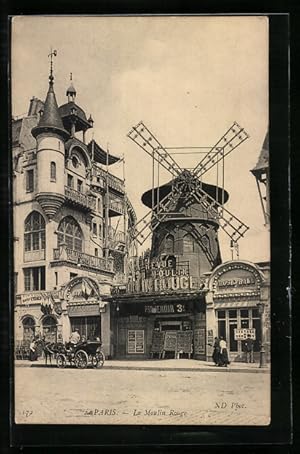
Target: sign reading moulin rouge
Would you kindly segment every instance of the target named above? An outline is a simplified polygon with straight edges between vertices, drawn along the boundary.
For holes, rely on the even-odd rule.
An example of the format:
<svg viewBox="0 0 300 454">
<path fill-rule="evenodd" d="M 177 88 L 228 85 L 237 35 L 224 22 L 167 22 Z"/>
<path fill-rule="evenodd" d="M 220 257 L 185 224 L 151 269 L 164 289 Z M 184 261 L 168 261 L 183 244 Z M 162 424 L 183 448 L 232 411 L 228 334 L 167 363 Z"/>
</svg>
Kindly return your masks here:
<svg viewBox="0 0 300 454">
<path fill-rule="evenodd" d="M 186 262 L 184 265 L 176 264 L 176 258 L 172 257 L 171 259 L 149 261 L 145 259 L 129 278 L 127 289 L 127 293 L 152 293 L 164 291 L 174 291 L 195 289 L 198 288 L 199 283 L 189 273 L 189 267 Z"/>
</svg>

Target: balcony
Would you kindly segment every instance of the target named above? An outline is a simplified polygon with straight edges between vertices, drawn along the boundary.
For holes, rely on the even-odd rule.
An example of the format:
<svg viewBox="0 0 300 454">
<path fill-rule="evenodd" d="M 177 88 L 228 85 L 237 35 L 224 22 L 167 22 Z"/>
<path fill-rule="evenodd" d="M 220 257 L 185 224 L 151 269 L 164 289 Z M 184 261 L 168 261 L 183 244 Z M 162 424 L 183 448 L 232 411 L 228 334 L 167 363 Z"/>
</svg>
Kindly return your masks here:
<svg viewBox="0 0 300 454">
<path fill-rule="evenodd" d="M 86 211 L 91 211 L 96 209 L 96 200 L 94 197 L 88 196 L 88 195 L 78 191 L 68 186 L 65 186 L 65 193 L 66 201 L 73 205 Z"/>
<path fill-rule="evenodd" d="M 71 249 L 63 246 L 53 249 L 53 259 L 52 266 L 61 265 L 75 265 L 80 268 L 113 273 L 113 261 L 112 257 L 107 260 L 102 257 L 98 257 L 77 251 Z"/>
<path fill-rule="evenodd" d="M 121 231 L 117 231 L 111 227 L 109 230 L 108 241 L 109 239 L 109 248 L 111 249 L 120 250 L 120 246 L 124 248 L 126 240 L 125 237 L 125 233 Z"/>
<path fill-rule="evenodd" d="M 109 212 L 109 217 L 120 216 L 124 214 L 124 204 L 120 201 L 111 200 L 108 202 Z M 105 205 L 106 207 L 106 204 Z"/>
<path fill-rule="evenodd" d="M 93 169 L 93 181 L 94 179 L 99 182 L 99 186 L 105 188 L 106 184 L 106 179 L 108 182 L 108 188 L 120 194 L 124 194 L 125 192 L 124 181 L 110 173 L 108 173 L 102 169 L 100 168 L 96 168 L 98 169 Z"/>
</svg>

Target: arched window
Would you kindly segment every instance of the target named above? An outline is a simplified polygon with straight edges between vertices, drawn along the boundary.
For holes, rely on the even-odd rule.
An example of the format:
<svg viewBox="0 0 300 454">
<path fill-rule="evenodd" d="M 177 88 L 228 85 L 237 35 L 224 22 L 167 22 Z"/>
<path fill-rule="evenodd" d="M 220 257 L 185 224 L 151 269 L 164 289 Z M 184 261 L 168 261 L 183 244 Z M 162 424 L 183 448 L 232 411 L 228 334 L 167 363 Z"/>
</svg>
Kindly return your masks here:
<svg viewBox="0 0 300 454">
<path fill-rule="evenodd" d="M 25 223 L 24 243 L 25 247 L 25 251 L 29 251 L 44 250 L 45 248 L 45 221 L 42 215 L 38 212 L 34 211 L 26 218 Z"/>
<path fill-rule="evenodd" d="M 164 252 L 168 254 L 173 254 L 174 252 L 174 239 L 173 235 L 169 234 L 165 237 L 165 243 Z"/>
<path fill-rule="evenodd" d="M 22 323 L 23 325 L 23 339 L 24 343 L 29 344 L 32 340 L 35 334 L 35 322 L 33 318 L 29 316 L 28 316 L 24 318 Z"/>
<path fill-rule="evenodd" d="M 67 248 L 81 252 L 83 248 L 83 235 L 81 229 L 79 225 L 72 217 L 68 216 L 63 219 L 60 223 L 58 229 L 58 246 L 65 243 Z"/>
<path fill-rule="evenodd" d="M 50 180 L 52 181 L 56 181 L 56 163 L 52 161 L 50 164 Z"/>
<path fill-rule="evenodd" d="M 194 241 L 193 237 L 189 234 L 186 234 L 183 238 L 183 252 L 185 253 L 189 253 L 194 252 Z"/>
</svg>

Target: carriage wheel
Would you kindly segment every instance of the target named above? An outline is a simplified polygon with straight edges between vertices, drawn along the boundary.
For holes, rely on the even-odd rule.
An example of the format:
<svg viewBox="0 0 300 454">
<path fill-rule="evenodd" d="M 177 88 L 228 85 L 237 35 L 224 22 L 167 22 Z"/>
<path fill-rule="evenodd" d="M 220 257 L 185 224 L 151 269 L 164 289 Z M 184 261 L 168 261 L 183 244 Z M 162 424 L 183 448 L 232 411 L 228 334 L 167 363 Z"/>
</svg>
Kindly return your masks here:
<svg viewBox="0 0 300 454">
<path fill-rule="evenodd" d="M 66 359 L 65 355 L 62 354 L 58 354 L 56 358 L 57 366 L 60 368 L 65 368 L 66 364 Z"/>
<path fill-rule="evenodd" d="M 105 359 L 104 353 L 101 350 L 97 350 L 95 356 L 92 357 L 92 364 L 94 368 L 99 368 L 103 367 Z"/>
<path fill-rule="evenodd" d="M 88 363 L 88 357 L 87 353 L 83 350 L 80 350 L 76 352 L 74 361 L 77 368 L 83 369 L 87 367 Z"/>
</svg>

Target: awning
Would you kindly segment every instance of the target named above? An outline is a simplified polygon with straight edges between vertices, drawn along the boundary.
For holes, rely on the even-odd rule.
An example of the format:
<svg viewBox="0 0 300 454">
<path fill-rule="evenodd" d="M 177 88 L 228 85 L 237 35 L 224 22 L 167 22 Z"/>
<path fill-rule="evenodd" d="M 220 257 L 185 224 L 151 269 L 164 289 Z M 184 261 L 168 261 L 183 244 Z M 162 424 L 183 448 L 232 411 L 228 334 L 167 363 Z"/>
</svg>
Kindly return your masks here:
<svg viewBox="0 0 300 454">
<path fill-rule="evenodd" d="M 99 163 L 105 165 L 107 165 L 107 156 L 108 158 L 108 166 L 117 162 L 122 158 L 113 155 L 109 153 L 99 146 L 95 140 L 93 139 L 87 146 L 89 152 L 91 156 L 93 155 L 94 160 Z"/>
<path fill-rule="evenodd" d="M 214 301 L 214 305 L 215 309 L 226 308 L 242 308 L 247 307 L 252 308 L 257 306 L 257 303 L 259 303 L 259 300 L 252 300 L 247 301 L 225 301 L 227 302 L 221 301 L 223 302 Z"/>
</svg>

